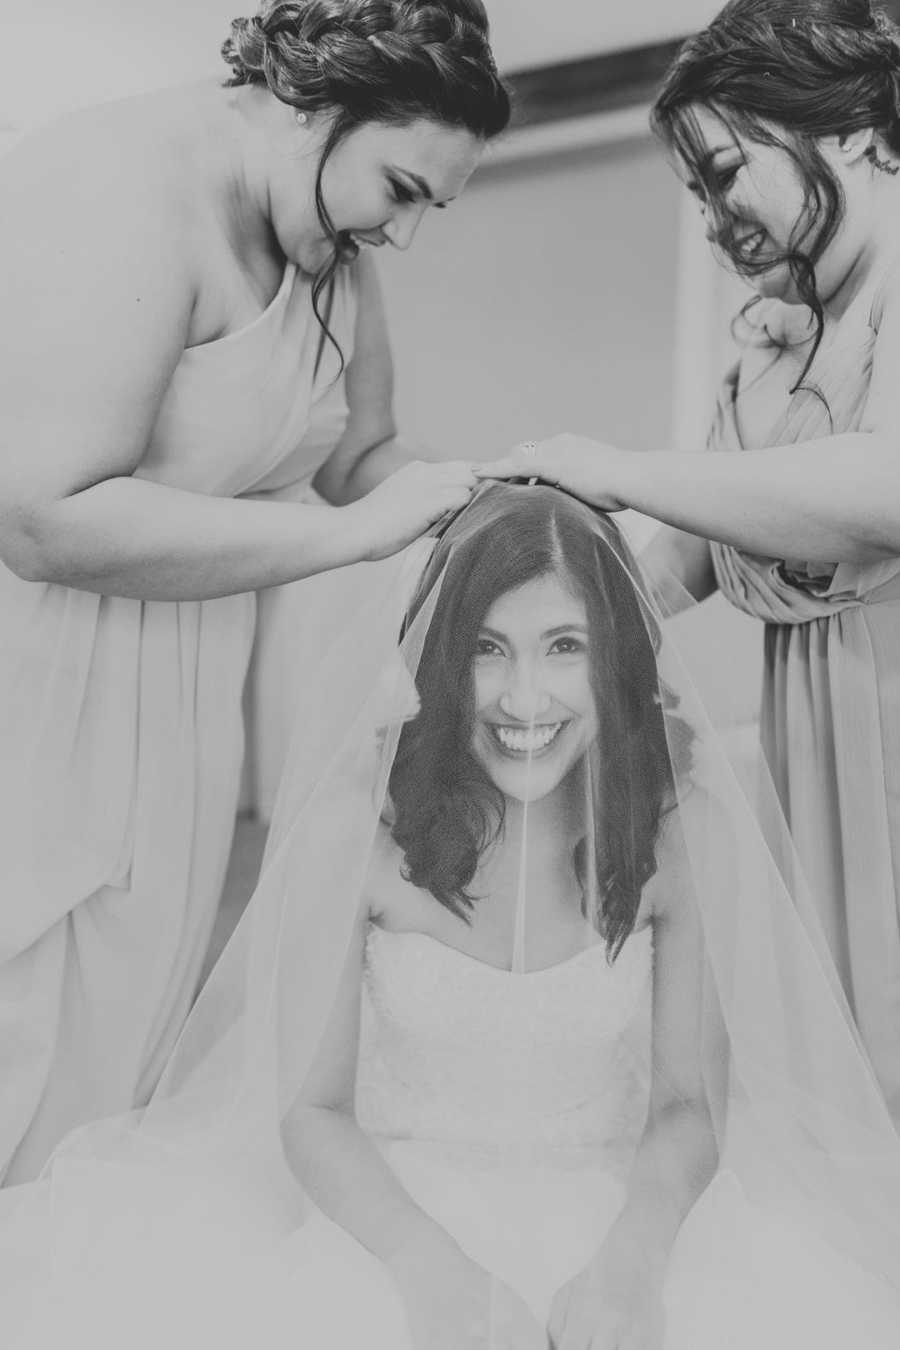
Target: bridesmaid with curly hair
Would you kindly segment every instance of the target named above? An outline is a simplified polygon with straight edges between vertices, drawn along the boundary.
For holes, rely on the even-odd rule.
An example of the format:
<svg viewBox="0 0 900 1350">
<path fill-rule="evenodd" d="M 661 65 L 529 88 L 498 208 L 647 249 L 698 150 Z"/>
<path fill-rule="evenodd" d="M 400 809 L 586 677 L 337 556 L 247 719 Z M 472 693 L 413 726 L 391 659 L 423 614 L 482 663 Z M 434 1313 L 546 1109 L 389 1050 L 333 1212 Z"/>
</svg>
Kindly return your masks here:
<svg viewBox="0 0 900 1350">
<path fill-rule="evenodd" d="M 0 632 L 0 861 L 4 910 L 0 926 L 0 1178 L 13 1183 L 35 1175 L 61 1136 L 82 1122 L 143 1104 L 171 1050 L 194 994 L 224 875 L 237 799 L 242 752 L 241 692 L 255 629 L 255 591 L 397 550 L 471 495 L 470 465 L 412 463 L 395 438 L 390 354 L 371 248 L 408 248 L 428 208 L 446 206 L 462 191 L 487 142 L 507 125 L 510 102 L 495 69 L 481 0 L 267 0 L 253 17 L 235 19 L 223 50 L 231 78 L 138 97 L 78 113 L 27 138 L 0 165 Z"/>
</svg>

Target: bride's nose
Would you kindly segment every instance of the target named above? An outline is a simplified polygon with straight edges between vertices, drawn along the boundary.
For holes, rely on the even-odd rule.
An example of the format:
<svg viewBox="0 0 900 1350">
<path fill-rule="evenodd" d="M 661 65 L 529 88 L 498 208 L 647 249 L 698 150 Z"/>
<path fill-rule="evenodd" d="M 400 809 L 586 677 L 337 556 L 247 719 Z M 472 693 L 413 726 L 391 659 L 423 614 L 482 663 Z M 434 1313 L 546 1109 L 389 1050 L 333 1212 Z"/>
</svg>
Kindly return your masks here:
<svg viewBox="0 0 900 1350">
<path fill-rule="evenodd" d="M 511 679 L 499 697 L 499 706 L 504 715 L 524 723 L 532 722 L 548 710 L 551 704 L 551 696 L 535 679 L 532 673 L 519 670 Z"/>
</svg>

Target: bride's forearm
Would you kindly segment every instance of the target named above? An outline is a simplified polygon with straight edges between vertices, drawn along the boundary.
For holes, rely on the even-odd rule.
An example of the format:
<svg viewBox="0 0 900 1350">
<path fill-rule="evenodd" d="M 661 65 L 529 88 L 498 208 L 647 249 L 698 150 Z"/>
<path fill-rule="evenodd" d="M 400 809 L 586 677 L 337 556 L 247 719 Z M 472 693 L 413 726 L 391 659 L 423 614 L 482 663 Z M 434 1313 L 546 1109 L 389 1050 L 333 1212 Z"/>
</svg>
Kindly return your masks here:
<svg viewBox="0 0 900 1350">
<path fill-rule="evenodd" d="M 424 1246 L 452 1248 L 456 1245 L 450 1235 L 413 1201 L 369 1137 L 362 1130 L 349 1110 L 309 1106 L 295 1112 L 284 1140 L 288 1158 L 305 1191 L 323 1213 L 389 1266 L 404 1259 L 407 1253 Z"/>
<path fill-rule="evenodd" d="M 718 1147 L 711 1119 L 705 1109 L 689 1104 L 677 1103 L 657 1111 L 648 1123 L 638 1149 L 629 1179 L 626 1202 L 604 1244 L 629 1260 L 646 1262 L 655 1258 L 662 1271 L 683 1222 L 712 1179 L 718 1164 Z"/>
</svg>

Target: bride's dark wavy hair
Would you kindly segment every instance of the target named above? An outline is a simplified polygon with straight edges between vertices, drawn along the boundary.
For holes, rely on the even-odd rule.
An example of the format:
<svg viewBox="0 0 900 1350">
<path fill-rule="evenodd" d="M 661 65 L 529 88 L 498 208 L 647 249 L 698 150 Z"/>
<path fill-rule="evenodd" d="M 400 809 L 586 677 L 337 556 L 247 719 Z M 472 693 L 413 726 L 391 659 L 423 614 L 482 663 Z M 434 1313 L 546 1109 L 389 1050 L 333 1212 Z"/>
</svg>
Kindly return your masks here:
<svg viewBox="0 0 900 1350">
<path fill-rule="evenodd" d="M 341 263 L 356 257 L 357 247 L 335 229 L 322 194 L 322 171 L 339 144 L 355 129 L 369 122 L 403 126 L 420 119 L 468 131 L 485 142 L 506 129 L 511 113 L 509 94 L 498 74 L 490 46 L 488 18 L 481 0 L 264 0 L 255 16 L 235 18 L 221 52 L 233 72 L 226 85 L 265 84 L 276 98 L 301 112 L 326 112 L 334 115 L 320 158 L 315 183 L 315 204 L 322 231 L 333 243 L 334 255 L 315 278 L 313 307 L 323 332 L 337 348 L 319 304 Z"/>
<path fill-rule="evenodd" d="M 706 146 L 693 111 L 697 106 L 706 107 L 718 116 L 740 145 L 742 140 L 779 148 L 794 163 L 804 187 L 804 203 L 787 251 L 779 261 L 788 266 L 799 294 L 816 319 L 816 339 L 795 389 L 803 384 L 822 339 L 825 316 L 816 283 L 816 265 L 843 220 L 845 201 L 841 187 L 818 146 L 817 140 L 873 128 L 885 148 L 900 156 L 900 34 L 887 17 L 867 0 L 731 0 L 705 29 L 685 43 L 666 76 L 650 114 L 654 131 L 691 171 L 711 208 L 717 246 L 729 257 L 736 271 L 750 280 L 771 265 L 771 260 L 756 263 L 740 255 L 724 192 L 707 161 Z M 873 145 L 867 153 L 873 167 L 894 174 L 898 169 Z M 741 312 L 745 319 L 756 297 Z"/>
<path fill-rule="evenodd" d="M 552 573 L 584 602 L 588 616 L 590 665 L 599 728 L 592 768 L 600 788 L 595 794 L 596 887 L 588 882 L 591 853 L 584 838 L 575 846 L 573 863 L 582 891 L 582 909 L 605 939 L 610 960 L 615 959 L 634 926 L 643 888 L 656 871 L 655 849 L 662 820 L 675 803 L 671 744 L 685 769 L 690 757 L 690 737 L 658 675 L 659 628 L 636 590 L 638 567 L 611 520 L 552 487 L 494 484 L 464 510 L 441 540 L 410 609 L 411 624 L 437 583 L 440 587 L 415 678 L 421 703 L 419 714 L 403 728 L 388 786 L 393 810 L 392 836 L 404 854 L 404 875 L 467 922 L 478 898 L 469 889 L 484 851 L 503 831 L 505 799 L 471 751 L 474 716 L 473 660 L 483 619 L 496 599 L 536 578 Z M 596 894 L 598 911 L 588 915 L 591 894 Z"/>
</svg>

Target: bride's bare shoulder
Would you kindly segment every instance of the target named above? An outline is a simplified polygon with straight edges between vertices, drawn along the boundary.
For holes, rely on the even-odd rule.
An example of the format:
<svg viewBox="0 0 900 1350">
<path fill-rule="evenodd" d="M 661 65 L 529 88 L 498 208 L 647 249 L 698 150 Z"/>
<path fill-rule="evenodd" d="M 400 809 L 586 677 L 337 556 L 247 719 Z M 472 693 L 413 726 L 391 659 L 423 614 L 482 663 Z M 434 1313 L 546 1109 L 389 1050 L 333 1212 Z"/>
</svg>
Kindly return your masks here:
<svg viewBox="0 0 900 1350">
<path fill-rule="evenodd" d="M 417 889 L 403 876 L 403 853 L 392 837 L 389 825 L 382 820 L 377 829 L 366 882 L 366 888 L 370 918 L 376 919 L 393 910 L 405 902 L 409 902 L 409 892 Z"/>
<path fill-rule="evenodd" d="M 684 918 L 686 900 L 693 899 L 708 890 L 713 880 L 713 868 L 717 877 L 721 871 L 723 859 L 732 858 L 734 851 L 733 822 L 720 796 L 711 785 L 705 782 L 702 773 L 681 785 L 677 797 L 662 818 L 655 848 L 656 871 L 646 887 L 642 903 L 649 919 Z"/>
</svg>

